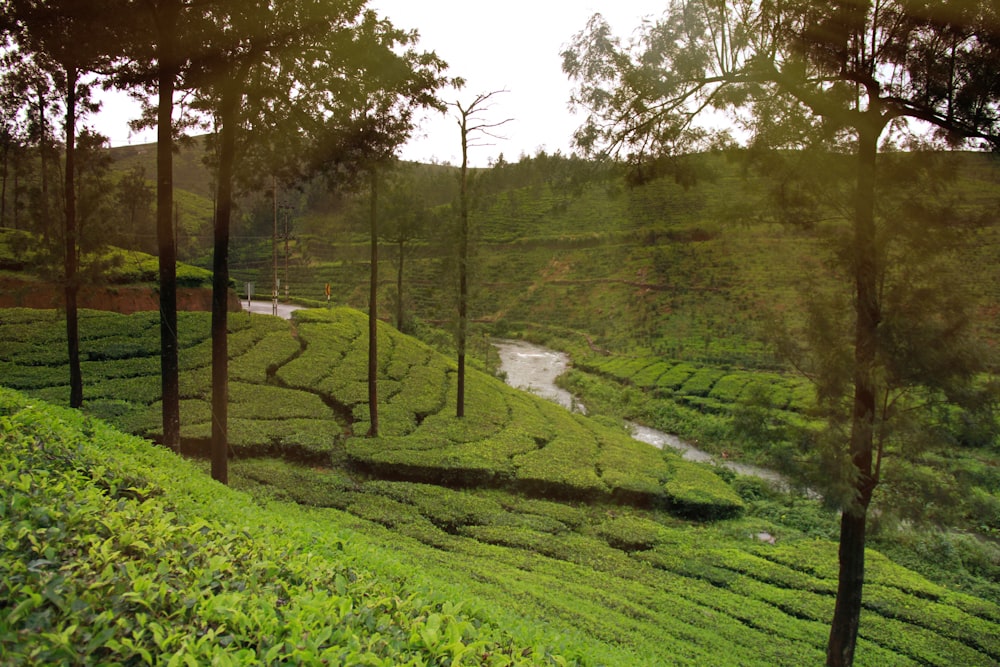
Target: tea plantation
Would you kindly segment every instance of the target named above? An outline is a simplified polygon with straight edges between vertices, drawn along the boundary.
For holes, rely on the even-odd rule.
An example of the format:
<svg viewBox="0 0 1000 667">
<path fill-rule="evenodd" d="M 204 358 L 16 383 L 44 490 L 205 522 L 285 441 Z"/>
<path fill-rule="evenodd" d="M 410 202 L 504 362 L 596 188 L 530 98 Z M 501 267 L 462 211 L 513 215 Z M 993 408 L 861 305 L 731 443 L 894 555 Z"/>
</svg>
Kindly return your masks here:
<svg viewBox="0 0 1000 667">
<path fill-rule="evenodd" d="M 469 374 L 466 419 L 454 419 L 454 366 L 431 349 L 386 327 L 380 329 L 380 439 L 359 437 L 368 430 L 366 319 L 357 310 L 301 310 L 291 324 L 268 316 L 232 316 L 230 331 L 232 487 L 211 483 L 204 460 L 183 458 L 121 431 L 155 439 L 159 432 L 157 315 L 84 312 L 81 321 L 86 415 L 49 404 L 66 402 L 62 318 L 52 311 L 0 310 L 0 378 L 0 433 L 0 664 L 134 664 L 422 664 L 797 665 L 822 662 L 836 586 L 836 545 L 821 528 L 831 518 L 808 499 L 778 500 L 754 482 L 738 479 L 731 484 L 713 470 L 635 442 L 611 421 L 587 419 L 513 389 L 482 373 Z M 1000 664 L 1000 604 L 936 584 L 870 551 L 857 662 L 865 665 Z M 203 451 L 209 434 L 209 315 L 181 312 L 182 431 L 189 454 Z M 780 514 L 753 511 L 762 496 L 782 505 Z"/>
</svg>

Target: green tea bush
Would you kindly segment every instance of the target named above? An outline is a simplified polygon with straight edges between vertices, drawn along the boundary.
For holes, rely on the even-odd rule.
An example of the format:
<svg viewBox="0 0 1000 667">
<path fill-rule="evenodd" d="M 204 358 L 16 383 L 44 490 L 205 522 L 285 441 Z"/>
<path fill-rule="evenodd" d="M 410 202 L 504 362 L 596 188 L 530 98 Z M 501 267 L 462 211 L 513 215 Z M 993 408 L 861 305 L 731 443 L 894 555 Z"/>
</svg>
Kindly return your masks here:
<svg viewBox="0 0 1000 667">
<path fill-rule="evenodd" d="M 564 503 L 535 498 L 523 497 L 505 494 L 499 501 L 504 507 L 516 513 L 549 517 L 573 529 L 580 528 L 587 520 L 586 513 L 580 508 Z"/>
<path fill-rule="evenodd" d="M 638 387 L 647 388 L 652 388 L 656 386 L 658 380 L 670 367 L 669 363 L 664 361 L 655 361 L 650 363 L 634 374 L 631 378 L 631 383 Z"/>
<path fill-rule="evenodd" d="M 711 398 L 727 403 L 734 404 L 739 400 L 744 389 L 750 381 L 752 377 L 750 373 L 730 373 L 719 378 L 712 388 L 708 395 Z"/>
<path fill-rule="evenodd" d="M 127 378 L 158 375 L 160 371 L 160 358 L 158 354 L 153 356 L 126 358 L 114 361 L 81 361 L 81 368 L 82 374 L 87 382 L 106 379 Z"/>
<path fill-rule="evenodd" d="M 708 396 L 712 388 L 719 379 L 724 376 L 725 371 L 720 369 L 715 368 L 705 367 L 694 372 L 677 390 L 681 394 L 703 397 Z"/>
<path fill-rule="evenodd" d="M 688 363 L 680 363 L 675 365 L 659 377 L 656 388 L 661 390 L 674 391 L 679 389 L 697 371 L 696 367 Z"/>
<path fill-rule="evenodd" d="M 481 521 L 482 525 L 497 526 L 508 526 L 518 528 L 523 528 L 533 531 L 554 534 L 560 534 L 571 530 L 570 526 L 550 516 L 538 514 L 507 512 L 502 512 L 491 515 L 486 521 Z"/>
<path fill-rule="evenodd" d="M 437 484 L 456 484 L 466 486 L 502 484 L 508 477 L 508 466 L 501 467 L 476 455 L 475 444 L 471 451 L 458 444 L 449 444 L 436 438 L 415 434 L 406 437 L 350 438 L 345 442 L 345 451 L 352 464 L 377 475 L 396 479 Z"/>
<path fill-rule="evenodd" d="M 112 284 L 156 283 L 159 279 L 158 259 L 153 256 L 133 250 L 126 251 L 115 249 L 105 254 L 102 259 L 108 266 L 104 273 L 105 279 Z M 177 286 L 188 288 L 212 288 L 212 273 L 208 270 L 186 264 L 179 263 L 177 267 Z M 231 280 L 231 287 L 236 284 Z"/>
<path fill-rule="evenodd" d="M 89 383 L 84 388 L 84 395 L 86 400 L 96 399 L 123 400 L 142 405 L 149 405 L 161 399 L 161 385 L 157 376 L 144 376 L 115 378 Z"/>
<path fill-rule="evenodd" d="M 577 430 L 557 437 L 540 448 L 514 458 L 518 487 L 531 493 L 552 497 L 576 499 L 591 499 L 604 496 L 610 491 L 597 474 L 596 465 L 599 448 L 598 444 L 592 435 Z"/>
<path fill-rule="evenodd" d="M 334 418 L 332 412 L 316 394 L 273 386 L 235 382 L 229 382 L 230 415 L 234 417 L 254 418 L 262 420 L 276 420 L 297 418 L 314 419 Z"/>
<path fill-rule="evenodd" d="M 288 363 L 302 348 L 300 341 L 293 337 L 288 329 L 267 332 L 251 349 L 239 356 L 231 357 L 229 369 L 231 379 L 258 384 L 265 384 L 278 368 Z"/>
<path fill-rule="evenodd" d="M 350 512 L 364 519 L 375 522 L 390 528 L 395 528 L 405 525 L 411 525 L 430 524 L 429 520 L 422 516 L 416 507 L 385 496 L 370 494 L 355 494 L 351 499 L 346 509 Z"/>
<path fill-rule="evenodd" d="M 332 507 L 345 508 L 354 496 L 350 493 L 356 489 L 355 483 L 347 476 L 337 471 L 328 470 L 320 471 L 291 464 L 278 459 L 252 458 L 254 459 L 235 459 L 231 465 L 231 473 L 235 479 L 247 479 L 280 491 L 278 495 L 303 505 L 315 507 Z"/>
<path fill-rule="evenodd" d="M 650 549 L 654 547 L 660 542 L 663 527 L 653 521 L 629 515 L 616 516 L 605 521 L 597 527 L 597 534 L 615 548 L 630 552 Z"/>
<path fill-rule="evenodd" d="M 81 358 L 90 361 L 124 360 L 139 357 L 151 357 L 159 354 L 159 341 L 153 337 L 139 338 L 128 336 L 108 336 L 88 341 L 82 341 L 80 346 Z"/>
<path fill-rule="evenodd" d="M 601 480 L 606 484 L 617 501 L 644 506 L 663 504 L 663 484 L 669 475 L 669 470 L 664 461 L 661 452 L 653 447 L 633 440 L 625 434 L 612 431 L 600 431 L 596 430 L 600 447 L 596 465 L 600 472 Z"/>
<path fill-rule="evenodd" d="M 425 517 L 442 529 L 452 532 L 462 525 L 476 524 L 487 524 L 493 522 L 495 516 L 504 512 L 501 506 L 494 501 L 464 492 L 433 485 L 382 481 L 371 481 L 360 488 L 362 492 L 378 494 L 413 506 Z"/>
<path fill-rule="evenodd" d="M 718 477 L 709 466 L 685 461 L 669 453 L 667 462 L 670 469 L 670 475 L 665 486 L 671 509 L 683 515 L 708 519 L 722 519 L 737 515 L 744 509 L 744 504 L 736 492 Z"/>
<path fill-rule="evenodd" d="M 433 601 L 360 569 L 346 557 L 333 557 L 346 546 L 340 538 L 326 533 L 316 545 L 301 528 L 207 481 L 178 459 L 165 466 L 167 454 L 149 456 L 139 444 L 71 412 L 29 407 L 27 401 L 0 389 L 0 492 L 4 520 L 0 525 L 0 653 L 9 664 L 233 664 L 320 663 L 381 665 L 485 663 L 483 656 L 495 655 L 505 663 L 528 664 L 544 661 L 490 627 L 464 614 L 461 604 Z M 152 483 L 141 474 L 125 474 L 115 458 L 124 454 L 155 478 Z"/>
<path fill-rule="evenodd" d="M 58 366 L 30 366 L 7 361 L 0 361 L 0 374 L 4 385 L 10 388 L 29 391 L 66 384 L 69 382 L 69 364 Z"/>
</svg>

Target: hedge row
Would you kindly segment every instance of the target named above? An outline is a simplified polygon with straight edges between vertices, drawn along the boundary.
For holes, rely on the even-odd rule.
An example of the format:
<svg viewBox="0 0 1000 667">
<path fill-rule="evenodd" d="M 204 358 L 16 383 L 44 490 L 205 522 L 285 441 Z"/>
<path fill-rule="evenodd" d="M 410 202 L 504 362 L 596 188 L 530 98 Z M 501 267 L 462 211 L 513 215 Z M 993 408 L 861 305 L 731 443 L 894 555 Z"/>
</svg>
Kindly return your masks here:
<svg viewBox="0 0 1000 667">
<path fill-rule="evenodd" d="M 685 362 L 670 362 L 657 357 L 594 357 L 577 361 L 578 368 L 649 391 L 668 395 L 677 400 L 698 404 L 697 399 L 712 399 L 717 409 L 727 412 L 739 403 L 765 396 L 773 408 L 802 413 L 814 406 L 814 391 L 812 385 L 803 378 L 771 373 L 734 370 Z"/>
</svg>

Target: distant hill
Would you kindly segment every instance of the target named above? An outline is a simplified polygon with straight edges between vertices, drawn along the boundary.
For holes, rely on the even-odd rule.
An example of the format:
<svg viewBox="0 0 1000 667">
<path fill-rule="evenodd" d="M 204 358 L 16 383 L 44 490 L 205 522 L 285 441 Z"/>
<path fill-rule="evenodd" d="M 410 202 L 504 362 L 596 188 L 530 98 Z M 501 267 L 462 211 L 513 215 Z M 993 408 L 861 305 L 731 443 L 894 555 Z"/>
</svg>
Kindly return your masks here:
<svg viewBox="0 0 1000 667">
<path fill-rule="evenodd" d="M 210 200 L 214 199 L 214 175 L 203 163 L 205 136 L 196 136 L 183 141 L 174 157 L 174 188 L 188 191 Z M 114 161 L 114 168 L 123 171 L 139 166 L 143 168 L 148 179 L 155 182 L 156 174 L 156 143 L 149 143 L 111 148 L 110 153 Z"/>
<path fill-rule="evenodd" d="M 690 156 L 664 176 L 629 185 L 622 171 L 568 156 L 541 154 L 474 172 L 472 210 L 473 247 L 471 312 L 474 319 L 493 331 L 514 331 L 526 327 L 580 332 L 597 345 L 625 350 L 638 346 L 663 357 L 758 367 L 779 364 L 765 339 L 774 313 L 798 310 L 804 276 L 818 278 L 829 249 L 829 226 L 778 225 L 765 195 L 777 182 L 721 155 Z M 278 249 L 272 250 L 274 208 L 269 191 L 244 196 L 234 227 L 230 266 L 238 286 L 253 280 L 261 293 L 270 289 L 278 256 L 278 275 L 291 297 L 324 301 L 324 287 L 329 282 L 336 302 L 367 308 L 367 194 L 331 193 L 325 180 L 319 179 L 279 192 Z M 402 297 L 409 315 L 444 326 L 454 317 L 454 231 L 458 168 L 406 163 L 397 171 L 410 181 L 412 206 L 427 212 L 430 228 L 407 252 Z M 993 268 L 1000 253 L 1000 228 L 995 213 L 1000 196 L 1000 168 L 991 156 L 974 153 L 951 154 L 953 179 L 940 189 L 941 205 L 983 212 L 979 226 L 969 229 L 967 255 L 955 278 L 981 299 L 982 327 L 995 350 L 1000 337 L 1000 276 Z M 204 137 L 196 137 L 180 148 L 175 160 L 176 196 L 193 263 L 210 266 L 212 175 L 202 162 Z M 151 180 L 155 173 L 155 144 L 111 149 L 118 169 L 142 165 Z M 381 317 L 391 319 L 394 313 L 396 248 L 385 242 Z M 382 225 L 392 223 L 394 188 L 383 186 L 379 202 Z M 285 228 L 289 233 L 286 279 Z"/>
</svg>

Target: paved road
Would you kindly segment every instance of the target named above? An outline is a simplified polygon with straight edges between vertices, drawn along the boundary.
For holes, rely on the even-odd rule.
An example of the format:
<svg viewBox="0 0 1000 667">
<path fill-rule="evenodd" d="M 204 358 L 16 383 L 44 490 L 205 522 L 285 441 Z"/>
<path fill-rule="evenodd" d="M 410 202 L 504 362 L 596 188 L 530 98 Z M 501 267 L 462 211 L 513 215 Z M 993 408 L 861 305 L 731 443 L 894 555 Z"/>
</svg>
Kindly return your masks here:
<svg viewBox="0 0 1000 667">
<path fill-rule="evenodd" d="M 272 315 L 274 314 L 274 306 L 272 300 L 255 300 L 250 302 L 250 306 L 248 309 L 246 300 L 241 301 L 244 310 L 248 310 L 253 313 Z M 279 303 L 277 305 L 277 315 L 285 319 L 290 319 L 292 312 L 301 308 L 302 306 L 291 304 Z"/>
</svg>

